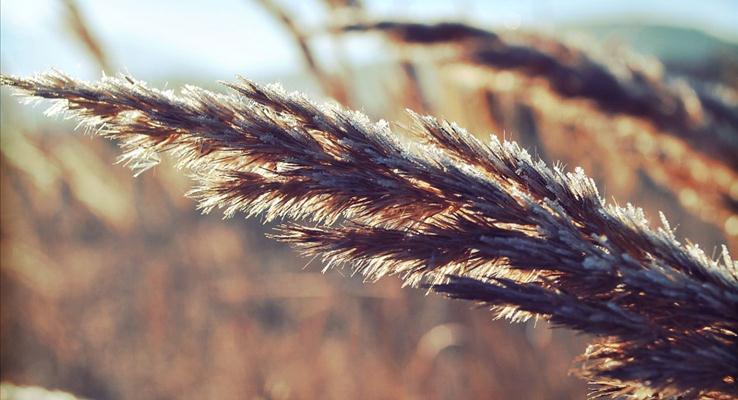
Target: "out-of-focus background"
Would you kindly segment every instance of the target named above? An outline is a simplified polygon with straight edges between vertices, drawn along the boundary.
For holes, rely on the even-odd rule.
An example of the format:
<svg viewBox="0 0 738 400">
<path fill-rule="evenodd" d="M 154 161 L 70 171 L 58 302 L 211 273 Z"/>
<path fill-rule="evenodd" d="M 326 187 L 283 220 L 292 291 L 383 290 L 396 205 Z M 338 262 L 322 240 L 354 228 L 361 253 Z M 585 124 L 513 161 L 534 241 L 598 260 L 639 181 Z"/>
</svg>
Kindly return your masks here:
<svg viewBox="0 0 738 400">
<path fill-rule="evenodd" d="M 21 107 L 5 88 L 0 99 L 0 292 L 0 380 L 15 384 L 40 386 L 94 399 L 235 398 L 484 398 L 565 399 L 586 397 L 586 384 L 567 373 L 586 342 L 567 331 L 548 329 L 544 321 L 512 325 L 466 303 L 447 300 L 404 287 L 395 278 L 366 284 L 346 270 L 322 273 L 319 260 L 309 263 L 285 246 L 263 237 L 272 228 L 257 221 L 198 214 L 192 201 L 183 196 L 190 184 L 185 173 L 166 163 L 138 177 L 115 163 L 115 144 L 75 133 L 70 121 L 44 118 L 43 107 Z M 713 141 L 735 144 L 738 77 L 738 3 L 731 1 L 432 1 L 260 0 L 181 1 L 3 0 L 0 4 L 0 72 L 22 76 L 55 68 L 87 80 L 124 71 L 155 86 L 177 89 L 185 82 L 224 91 L 216 82 L 242 75 L 260 82 L 278 82 L 319 99 L 332 98 L 376 118 L 405 122 L 405 107 L 453 120 L 481 135 L 493 133 L 517 140 L 546 161 L 584 167 L 610 201 L 643 205 L 652 221 L 662 209 L 680 237 L 688 237 L 711 253 L 724 244 L 738 252 L 738 159 Z M 491 36 L 464 38 L 447 28 L 444 40 L 434 40 L 426 29 L 414 41 L 376 22 L 391 20 L 434 24 L 444 21 L 462 22 L 497 33 L 503 42 Z M 608 80 L 575 75 L 600 68 L 610 72 L 625 90 L 644 102 L 624 104 Z M 383 29 L 344 29 L 359 22 Z M 484 48 L 499 57 L 480 60 Z"/>
</svg>

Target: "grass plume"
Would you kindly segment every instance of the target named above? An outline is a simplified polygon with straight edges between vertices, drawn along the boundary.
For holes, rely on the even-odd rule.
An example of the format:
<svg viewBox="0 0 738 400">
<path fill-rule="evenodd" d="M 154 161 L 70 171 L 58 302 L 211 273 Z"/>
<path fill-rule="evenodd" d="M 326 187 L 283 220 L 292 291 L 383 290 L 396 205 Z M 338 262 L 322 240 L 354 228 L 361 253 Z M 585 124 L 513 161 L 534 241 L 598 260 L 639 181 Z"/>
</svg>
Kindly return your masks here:
<svg viewBox="0 0 738 400">
<path fill-rule="evenodd" d="M 726 398 L 737 394 L 738 358 L 733 350 L 738 342 L 738 265 L 724 248 L 718 260 L 710 259 L 696 244 L 680 243 L 663 215 L 659 229 L 651 226 L 640 208 L 607 204 L 599 195 L 596 185 L 580 168 L 570 173 L 535 159 L 516 144 L 492 137 L 484 142 L 455 124 L 412 113 L 412 140 L 401 140 L 385 121 L 373 122 L 363 115 L 334 104 L 318 104 L 297 93 L 288 93 L 274 85 L 263 86 L 247 80 L 224 84 L 232 91 L 223 95 L 187 85 L 180 93 L 158 90 L 130 77 L 107 77 L 89 84 L 55 72 L 28 78 L 1 76 L 0 83 L 17 89 L 24 96 L 55 100 L 50 112 L 62 112 L 96 134 L 118 140 L 124 152 L 119 160 L 139 173 L 157 164 L 161 153 L 168 153 L 192 173 L 197 185 L 190 194 L 204 211 L 222 208 L 228 216 L 236 213 L 289 220 L 273 235 L 310 255 L 323 256 L 327 266 L 347 264 L 370 279 L 393 275 L 451 297 L 474 301 L 491 307 L 498 316 L 522 321 L 533 316 L 597 337 L 584 356 L 580 375 L 597 385 L 595 396 Z"/>
</svg>

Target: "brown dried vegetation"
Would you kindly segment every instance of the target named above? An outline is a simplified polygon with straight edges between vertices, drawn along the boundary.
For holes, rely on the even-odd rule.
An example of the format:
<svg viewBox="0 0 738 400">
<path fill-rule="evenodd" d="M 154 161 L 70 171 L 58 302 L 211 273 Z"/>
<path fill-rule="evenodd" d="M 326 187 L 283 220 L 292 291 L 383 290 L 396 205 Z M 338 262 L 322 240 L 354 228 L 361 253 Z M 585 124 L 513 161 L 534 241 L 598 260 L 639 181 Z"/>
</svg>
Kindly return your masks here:
<svg viewBox="0 0 738 400">
<path fill-rule="evenodd" d="M 415 142 L 398 140 L 385 122 L 371 123 L 365 116 L 334 105 L 319 105 L 298 94 L 244 80 L 228 86 L 235 94 L 217 94 L 188 85 L 179 95 L 154 89 L 129 77 L 107 78 L 91 85 L 53 72 L 26 79 L 3 76 L 1 82 L 31 96 L 57 100 L 52 110 L 66 113 L 97 134 L 119 140 L 124 152 L 120 160 L 138 173 L 155 165 L 161 152 L 173 155 L 180 166 L 191 170 L 198 185 L 190 194 L 205 212 L 222 207 L 228 217 L 236 212 L 295 221 L 279 228 L 276 238 L 293 244 L 309 255 L 322 256 L 328 266 L 345 263 L 370 279 L 399 274 L 409 285 L 419 284 L 452 297 L 478 301 L 490 306 L 500 316 L 522 321 L 533 315 L 600 338 L 587 350 L 580 374 L 598 385 L 595 395 L 718 397 L 735 392 L 738 359 L 730 350 L 737 345 L 738 268 L 724 247 L 719 261 L 708 258 L 695 244 L 680 245 L 663 215 L 661 228 L 652 229 L 639 208 L 607 205 L 600 197 L 593 181 L 579 169 L 570 174 L 535 160 L 515 144 L 493 138 L 484 143 L 456 125 L 413 114 Z"/>
<path fill-rule="evenodd" d="M 55 100 L 51 113 L 62 112 L 96 134 L 115 139 L 124 150 L 120 160 L 138 174 L 158 164 L 162 155 L 170 155 L 198 184 L 189 194 L 205 213 L 216 209 L 283 222 L 271 235 L 324 262 L 325 269 L 345 264 L 370 280 L 396 274 L 407 284 L 490 307 L 496 316 L 520 322 L 533 318 L 586 334 L 591 341 L 574 372 L 592 384 L 592 398 L 731 398 L 737 395 L 738 263 L 728 255 L 738 235 L 738 103 L 733 89 L 717 85 L 698 85 L 669 75 L 659 63 L 624 51 L 615 57 L 536 34 L 492 32 L 458 23 L 354 22 L 327 27 L 333 41 L 358 33 L 379 32 L 391 41 L 399 67 L 391 79 L 403 89 L 387 107 L 388 116 L 405 107 L 454 119 L 479 131 L 505 132 L 537 154 L 532 157 L 516 143 L 492 137 L 483 141 L 455 124 L 410 112 L 411 128 L 395 127 L 333 104 L 313 103 L 303 95 L 245 80 L 226 84 L 232 91 L 223 95 L 187 85 L 180 93 L 157 90 L 126 75 L 89 84 L 56 72 L 29 78 L 2 76 L 0 81 L 29 96 Z M 91 147 L 67 138 L 44 138 L 16 134 L 3 138 L 3 345 L 48 349 L 53 364 L 73 371 L 48 384 L 95 397 L 227 397 L 243 391 L 268 398 L 363 397 L 572 397 L 582 389 L 554 372 L 576 347 L 564 334 L 554 344 L 503 325 L 486 323 L 482 314 L 426 297 L 422 302 L 438 306 L 423 309 L 413 291 L 400 291 L 395 279 L 367 286 L 290 270 L 300 262 L 234 225 L 194 217 L 187 202 L 174 195 L 185 186 L 180 176 L 165 167 L 159 175 L 144 174 L 135 186 L 116 170 L 103 167 L 112 150 L 98 143 Z M 345 105 L 352 104 L 350 73 L 326 73 L 311 52 L 310 36 L 273 1 L 261 3 L 290 31 L 319 87 Z M 607 204 L 581 167 L 569 172 L 538 159 L 583 166 L 608 186 L 608 194 L 681 216 L 680 230 L 710 245 L 728 240 L 717 258 L 708 257 L 694 242 L 680 243 L 663 215 L 660 228 L 653 228 L 642 209 Z M 103 68 L 110 69 L 103 51 L 70 0 L 71 27 Z M 24 353 L 3 351 L 3 378 L 44 375 L 35 368 L 23 373 Z M 542 366 L 535 385 L 521 384 L 512 371 Z M 464 348 L 463 359 L 448 356 L 435 361 L 445 348 Z M 295 312 L 304 299 L 315 299 L 313 313 Z M 327 8 L 338 13 L 347 5 L 337 2 Z M 350 12 L 360 16 L 360 6 L 350 2 Z M 205 363 L 209 377 L 196 374 Z M 142 362 L 151 368 L 134 372 Z M 257 315 L 242 315 L 250 306 Z"/>
</svg>

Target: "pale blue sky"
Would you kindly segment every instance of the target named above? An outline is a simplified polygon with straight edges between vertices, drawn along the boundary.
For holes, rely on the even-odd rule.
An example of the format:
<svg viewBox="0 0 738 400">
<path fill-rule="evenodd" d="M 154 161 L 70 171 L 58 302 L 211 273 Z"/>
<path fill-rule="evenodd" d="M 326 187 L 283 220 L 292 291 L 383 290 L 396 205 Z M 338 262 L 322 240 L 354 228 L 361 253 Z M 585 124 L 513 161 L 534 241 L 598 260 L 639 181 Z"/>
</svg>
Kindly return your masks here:
<svg viewBox="0 0 738 400">
<path fill-rule="evenodd" d="M 115 0 L 77 0 L 91 28 L 107 50 L 115 66 L 142 79 L 155 80 L 171 75 L 229 79 L 236 74 L 256 77 L 293 72 L 303 67 L 294 45 L 281 27 L 252 0 L 151 0 L 147 1 Z M 573 21 L 613 18 L 627 19 L 699 28 L 727 40 L 738 42 L 738 1 L 719 0 L 705 1 L 652 1 L 634 0 L 614 1 L 572 0 L 562 1 L 528 0 L 485 1 L 481 0 L 436 1 L 420 0 L 408 1 L 364 0 L 371 14 L 395 18 L 442 19 L 456 18 L 491 27 L 516 27 L 552 30 Z M 85 52 L 64 27 L 64 23 L 59 17 L 62 6 L 60 0 L 1 0 L 0 5 L 0 70 L 5 73 L 26 74 L 58 68 L 83 78 L 97 78 L 100 74 Z M 319 27 L 323 16 L 321 3 L 314 1 L 282 1 L 306 27 Z M 370 61 L 378 54 L 379 48 L 375 43 L 360 40 L 347 46 L 351 57 L 359 62 Z"/>
</svg>

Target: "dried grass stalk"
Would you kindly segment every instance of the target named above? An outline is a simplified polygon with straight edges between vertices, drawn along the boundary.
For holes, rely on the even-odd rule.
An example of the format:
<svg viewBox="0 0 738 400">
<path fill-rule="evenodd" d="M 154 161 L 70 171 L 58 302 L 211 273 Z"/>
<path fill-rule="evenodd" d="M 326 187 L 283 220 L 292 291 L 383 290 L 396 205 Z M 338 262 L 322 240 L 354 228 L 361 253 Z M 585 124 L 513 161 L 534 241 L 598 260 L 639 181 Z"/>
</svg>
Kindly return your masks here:
<svg viewBox="0 0 738 400">
<path fill-rule="evenodd" d="M 502 70 L 512 71 L 516 77 L 514 90 L 520 102 L 531 101 L 544 86 L 558 101 L 536 110 L 540 121 L 558 120 L 568 99 L 577 108 L 582 110 L 579 125 L 618 120 L 620 115 L 638 121 L 642 125 L 634 140 L 621 139 L 612 149 L 612 139 L 602 151 L 616 151 L 626 157 L 631 168 L 637 169 L 664 190 L 672 192 L 689 212 L 718 227 L 730 237 L 735 237 L 734 229 L 728 229 L 726 221 L 736 215 L 738 176 L 738 118 L 738 98 L 735 92 L 725 87 L 687 81 L 667 75 L 659 62 L 628 53 L 616 58 L 591 48 L 571 45 L 535 34 L 496 33 L 460 23 L 429 24 L 405 22 L 382 21 L 378 22 L 348 24 L 340 27 L 346 32 L 361 31 L 380 31 L 402 48 L 428 52 L 436 48 L 447 50 L 440 58 L 453 76 L 464 76 L 459 71 L 481 70 L 472 81 L 491 95 L 510 91 L 510 81 L 494 85 L 492 77 Z M 614 136 L 617 126 L 592 132 L 590 136 Z M 645 152 L 642 147 L 634 146 L 633 140 L 656 144 Z M 549 128 L 546 135 L 554 136 L 558 130 Z M 582 100 L 592 104 L 581 108 Z M 508 125 L 508 129 L 521 130 Z"/>
<path fill-rule="evenodd" d="M 96 37 L 89 28 L 89 25 L 83 15 L 76 1 L 77 0 L 61 0 L 66 12 L 64 16 L 69 31 L 75 35 L 78 40 L 85 48 L 103 71 L 110 72 L 112 71 L 110 60 L 104 48 Z"/>
<path fill-rule="evenodd" d="M 347 104 L 348 100 L 348 93 L 339 80 L 334 79 L 325 71 L 320 67 L 314 56 L 309 43 L 309 38 L 297 24 L 293 18 L 276 2 L 272 0 L 258 0 L 263 8 L 275 17 L 289 33 L 291 37 L 298 46 L 302 57 L 310 73 L 316 80 L 326 94 L 342 104 Z"/>
<path fill-rule="evenodd" d="M 656 126 L 688 142 L 698 150 L 738 171 L 738 160 L 735 156 L 738 151 L 738 104 L 735 93 L 725 87 L 711 86 L 698 86 L 666 75 L 658 62 L 646 62 L 632 55 L 625 55 L 625 61 L 614 60 L 591 49 L 585 51 L 555 40 L 532 34 L 502 35 L 464 24 L 447 22 L 435 24 L 389 21 L 347 24 L 341 27 L 344 31 L 382 31 L 395 42 L 414 45 L 452 44 L 460 47 L 460 59 L 473 64 L 520 71 L 525 74 L 544 78 L 555 91 L 565 97 L 581 97 L 591 100 L 604 111 L 631 115 L 649 120 Z"/>
<path fill-rule="evenodd" d="M 237 213 L 292 219 L 274 235 L 311 255 L 323 256 L 328 266 L 350 262 L 355 271 L 373 279 L 392 274 L 450 296 L 490 305 L 498 316 L 520 321 L 538 315 L 558 325 L 596 336 L 598 340 L 588 349 L 580 374 L 599 386 L 595 396 L 722 398 L 737 395 L 738 359 L 738 262 L 731 259 L 724 247 L 719 261 L 707 257 L 697 245 L 679 243 L 663 215 L 661 228 L 651 228 L 641 209 L 605 204 L 594 183 L 580 168 L 570 173 L 535 160 L 516 144 L 492 138 L 485 143 L 454 124 L 412 113 L 416 141 L 400 141 L 385 122 L 372 123 L 363 115 L 332 104 L 319 105 L 296 93 L 287 93 L 277 86 L 262 86 L 247 80 L 226 84 L 234 93 L 218 94 L 187 85 L 180 94 L 153 89 L 129 77 L 106 77 L 96 83 L 85 83 L 56 72 L 28 78 L 1 76 L 0 81 L 27 96 L 57 100 L 50 112 L 63 112 L 97 134 L 119 140 L 124 151 L 120 160 L 138 172 L 154 166 L 161 152 L 169 153 L 192 172 L 199 185 L 190 193 L 205 212 L 222 207 L 227 215 Z"/>
</svg>

